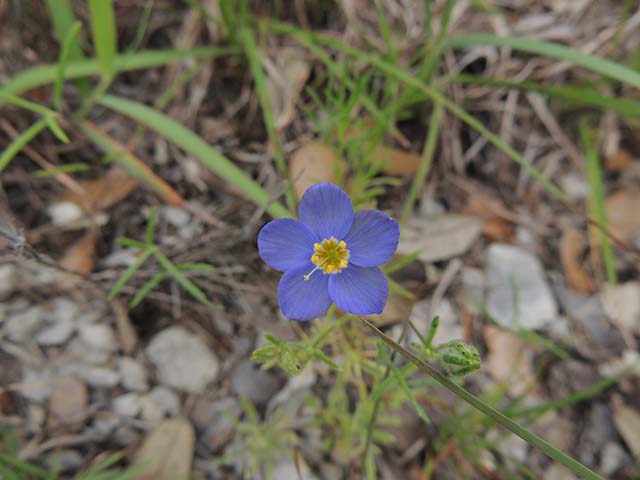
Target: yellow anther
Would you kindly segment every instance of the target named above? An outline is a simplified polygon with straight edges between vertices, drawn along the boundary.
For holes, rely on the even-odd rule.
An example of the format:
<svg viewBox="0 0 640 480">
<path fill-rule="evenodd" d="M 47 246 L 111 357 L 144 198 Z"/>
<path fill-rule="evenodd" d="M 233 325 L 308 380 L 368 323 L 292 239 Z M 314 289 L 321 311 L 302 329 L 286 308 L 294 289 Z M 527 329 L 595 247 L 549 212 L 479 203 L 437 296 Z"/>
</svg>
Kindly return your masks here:
<svg viewBox="0 0 640 480">
<path fill-rule="evenodd" d="M 348 266 L 348 260 L 350 256 L 350 252 L 347 248 L 347 243 L 343 240 L 338 241 L 336 238 L 332 237 L 319 243 L 314 243 L 314 253 L 311 257 L 311 261 L 316 267 L 310 272 L 304 276 L 304 280 L 309 280 L 310 276 L 317 270 L 321 270 L 325 273 L 330 274 L 337 273 Z"/>
</svg>

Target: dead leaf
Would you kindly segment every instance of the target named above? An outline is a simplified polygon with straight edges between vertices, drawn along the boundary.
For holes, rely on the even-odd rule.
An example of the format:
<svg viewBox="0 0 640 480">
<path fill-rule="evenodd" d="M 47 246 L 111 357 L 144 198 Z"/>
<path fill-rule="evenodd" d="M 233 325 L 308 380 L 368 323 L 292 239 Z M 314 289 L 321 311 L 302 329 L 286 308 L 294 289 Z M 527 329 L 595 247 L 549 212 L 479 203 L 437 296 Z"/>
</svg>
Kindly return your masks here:
<svg viewBox="0 0 640 480">
<path fill-rule="evenodd" d="M 487 325 L 484 329 L 484 334 L 488 349 L 488 353 L 485 363 L 494 380 L 509 386 L 509 391 L 514 395 L 519 395 L 530 391 L 531 387 L 536 385 L 532 361 L 533 351 L 530 346 L 513 333 L 492 325 Z"/>
<path fill-rule="evenodd" d="M 580 259 L 584 253 L 586 246 L 583 236 L 577 229 L 567 228 L 562 233 L 560 244 L 560 257 L 568 284 L 575 290 L 579 292 L 589 294 L 595 292 L 595 285 L 592 279 L 582 267 Z"/>
<path fill-rule="evenodd" d="M 382 313 L 378 315 L 368 317 L 371 321 L 375 322 L 377 326 L 384 326 L 400 322 L 409 316 L 415 302 L 415 299 L 410 299 L 394 291 L 391 291 L 386 304 Z"/>
<path fill-rule="evenodd" d="M 455 214 L 446 214 L 428 217 L 411 217 L 401 232 L 401 236 L 398 248 L 398 253 L 408 255 L 416 251 L 422 250 L 418 257 L 422 262 L 432 262 L 444 260 L 458 256 L 467 251 L 478 238 L 481 233 L 484 222 L 480 217 Z"/>
<path fill-rule="evenodd" d="M 88 274 L 92 272 L 95 264 L 94 258 L 96 245 L 97 236 L 95 232 L 90 229 L 83 237 L 68 248 L 59 263 L 67 269 L 82 274 Z"/>
<path fill-rule="evenodd" d="M 634 409 L 624 404 L 623 400 L 619 396 L 615 396 L 612 401 L 612 405 L 614 416 L 614 422 L 618 431 L 624 440 L 636 460 L 640 462 L 640 435 L 637 434 L 640 432 L 640 413 Z"/>
<path fill-rule="evenodd" d="M 183 418 L 163 419 L 146 438 L 135 456 L 135 463 L 140 465 L 140 471 L 134 476 L 134 480 L 155 480 L 163 478 L 170 478 L 176 480 L 189 480 L 191 467 L 193 459 L 195 440 L 195 432 L 190 422 Z"/>
<path fill-rule="evenodd" d="M 121 201 L 129 195 L 137 186 L 138 182 L 128 174 L 125 170 L 115 164 L 109 170 L 105 176 L 99 179 L 83 183 L 82 186 L 86 191 L 88 195 L 82 195 L 72 192 L 67 192 L 56 199 L 53 203 L 71 202 L 77 205 L 87 212 L 94 212 L 107 209 Z"/>
<path fill-rule="evenodd" d="M 295 106 L 311 71 L 311 65 L 307 59 L 308 55 L 302 48 L 288 46 L 278 49 L 276 58 L 270 59 L 263 57 L 263 63 L 267 72 L 267 92 L 271 101 L 272 113 L 276 121 L 276 127 L 279 131 L 290 124 L 295 115 Z"/>
<path fill-rule="evenodd" d="M 291 179 L 293 183 L 293 188 L 297 198 L 300 199 L 307 188 L 316 183 L 323 182 L 328 182 L 335 183 L 337 179 L 346 169 L 346 165 L 343 159 L 339 157 L 333 149 L 324 143 L 315 141 L 307 144 L 298 149 L 292 156 L 289 167 Z"/>
<path fill-rule="evenodd" d="M 124 353 L 131 354 L 135 349 L 138 343 L 138 337 L 135 329 L 131 322 L 127 309 L 119 300 L 112 300 L 111 303 L 113 309 L 116 317 L 116 324 L 119 342 Z"/>
<path fill-rule="evenodd" d="M 384 172 L 389 175 L 401 175 L 416 174 L 421 161 L 420 155 L 390 147 L 381 145 L 374 150 L 371 155 L 371 161 L 374 163 L 380 163 Z"/>
<path fill-rule="evenodd" d="M 620 149 L 610 155 L 606 156 L 605 161 L 605 166 L 606 170 L 613 172 L 621 172 L 625 170 L 632 165 L 633 159 L 628 151 L 624 149 Z"/>
<path fill-rule="evenodd" d="M 609 196 L 606 200 L 606 208 L 607 222 L 609 229 L 614 236 L 625 242 L 631 242 L 640 237 L 640 191 L 628 190 L 621 190 Z"/>
<path fill-rule="evenodd" d="M 500 200 L 488 194 L 472 191 L 467 198 L 467 203 L 462 212 L 463 213 L 480 217 L 484 219 L 483 234 L 492 240 L 507 243 L 511 242 L 515 236 L 515 230 L 513 224 L 513 218 L 509 211 Z"/>
<path fill-rule="evenodd" d="M 48 424 L 49 428 L 55 428 L 64 425 L 69 425 L 83 421 L 86 412 L 88 403 L 88 392 L 86 384 L 74 377 L 63 377 L 55 382 L 49 401 L 49 415 Z"/>
</svg>

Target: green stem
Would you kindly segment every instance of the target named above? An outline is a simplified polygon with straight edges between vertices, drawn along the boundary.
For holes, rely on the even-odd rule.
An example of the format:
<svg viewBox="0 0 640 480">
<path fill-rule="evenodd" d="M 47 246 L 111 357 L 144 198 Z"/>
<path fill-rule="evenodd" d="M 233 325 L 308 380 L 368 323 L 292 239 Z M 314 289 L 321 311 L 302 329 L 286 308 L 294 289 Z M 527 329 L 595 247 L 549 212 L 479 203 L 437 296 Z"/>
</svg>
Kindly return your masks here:
<svg viewBox="0 0 640 480">
<path fill-rule="evenodd" d="M 563 452 L 551 445 L 543 439 L 519 425 L 466 390 L 452 381 L 433 367 L 420 359 L 387 336 L 368 320 L 360 315 L 359 319 L 362 323 L 396 352 L 415 365 L 421 370 L 432 377 L 443 386 L 481 412 L 544 453 L 554 460 L 560 463 L 586 480 L 605 480 L 601 476 Z"/>
</svg>

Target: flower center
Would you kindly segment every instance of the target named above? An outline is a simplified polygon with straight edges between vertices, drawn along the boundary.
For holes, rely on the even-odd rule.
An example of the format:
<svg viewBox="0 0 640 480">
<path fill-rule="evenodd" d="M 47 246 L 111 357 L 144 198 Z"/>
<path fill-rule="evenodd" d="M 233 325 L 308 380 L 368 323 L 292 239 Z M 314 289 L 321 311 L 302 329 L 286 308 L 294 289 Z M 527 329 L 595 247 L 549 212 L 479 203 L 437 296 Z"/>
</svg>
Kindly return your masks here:
<svg viewBox="0 0 640 480">
<path fill-rule="evenodd" d="M 333 237 L 322 240 L 322 243 L 314 243 L 314 253 L 311 258 L 311 262 L 317 266 L 309 273 L 303 276 L 307 281 L 315 271 L 320 270 L 327 274 L 334 274 L 339 272 L 348 266 L 348 260 L 350 256 L 350 251 L 346 248 L 347 244 L 343 239 L 339 241 Z"/>
</svg>

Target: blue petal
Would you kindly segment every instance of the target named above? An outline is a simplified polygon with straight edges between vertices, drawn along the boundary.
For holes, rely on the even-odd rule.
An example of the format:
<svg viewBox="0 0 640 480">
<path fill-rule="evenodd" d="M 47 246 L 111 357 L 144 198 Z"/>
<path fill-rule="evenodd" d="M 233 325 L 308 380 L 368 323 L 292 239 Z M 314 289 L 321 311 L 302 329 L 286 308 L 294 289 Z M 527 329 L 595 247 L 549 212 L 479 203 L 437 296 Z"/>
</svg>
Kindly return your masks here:
<svg viewBox="0 0 640 480">
<path fill-rule="evenodd" d="M 362 315 L 377 314 L 382 312 L 386 303 L 389 291 L 388 282 L 383 272 L 378 268 L 364 268 L 351 265 L 338 274 L 331 275 L 329 282 L 329 294 L 334 303 L 343 310 L 350 313 Z"/>
<path fill-rule="evenodd" d="M 260 257 L 273 268 L 281 271 L 285 271 L 308 264 L 314 252 L 313 244 L 318 241 L 317 236 L 304 224 L 294 219 L 286 218 L 271 221 L 262 228 L 258 236 L 258 247 Z"/>
<path fill-rule="evenodd" d="M 378 210 L 367 210 L 356 213 L 353 225 L 344 240 L 350 253 L 349 263 L 362 267 L 375 267 L 381 265 L 391 258 L 398 245 L 399 237 L 399 224 L 384 213 Z"/>
<path fill-rule="evenodd" d="M 328 286 L 329 276 L 320 271 L 313 273 L 308 280 L 304 280 L 304 275 L 312 271 L 315 266 L 308 261 L 304 267 L 288 270 L 282 277 L 278 286 L 278 303 L 285 317 L 293 320 L 304 321 L 311 320 L 325 314 L 332 302 L 328 292 Z"/>
<path fill-rule="evenodd" d="M 322 239 L 327 239 L 333 236 L 339 240 L 343 239 L 353 225 L 354 214 L 351 202 L 346 192 L 335 185 L 328 183 L 319 183 L 308 188 L 299 203 L 299 219 Z"/>
</svg>

